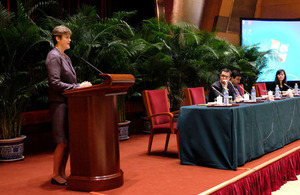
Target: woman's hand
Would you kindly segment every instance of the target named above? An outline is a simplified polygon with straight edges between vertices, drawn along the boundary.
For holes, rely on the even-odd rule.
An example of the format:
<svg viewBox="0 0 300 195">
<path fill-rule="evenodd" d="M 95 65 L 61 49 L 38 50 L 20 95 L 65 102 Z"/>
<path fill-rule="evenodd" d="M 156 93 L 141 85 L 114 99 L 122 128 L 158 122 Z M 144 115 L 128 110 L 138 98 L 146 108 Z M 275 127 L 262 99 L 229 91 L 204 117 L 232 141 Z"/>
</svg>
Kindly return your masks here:
<svg viewBox="0 0 300 195">
<path fill-rule="evenodd" d="M 89 82 L 87 81 L 83 81 L 85 82 L 80 83 L 80 88 L 89 87 L 93 85 Z"/>
</svg>

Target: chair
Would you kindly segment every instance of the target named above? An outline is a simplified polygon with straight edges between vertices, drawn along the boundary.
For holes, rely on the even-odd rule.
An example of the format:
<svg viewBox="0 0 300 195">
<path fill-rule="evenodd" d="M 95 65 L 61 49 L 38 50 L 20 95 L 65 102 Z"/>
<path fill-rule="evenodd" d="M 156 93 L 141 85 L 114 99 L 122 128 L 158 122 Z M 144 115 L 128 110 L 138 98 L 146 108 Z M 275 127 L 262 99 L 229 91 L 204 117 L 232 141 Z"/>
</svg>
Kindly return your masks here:
<svg viewBox="0 0 300 195">
<path fill-rule="evenodd" d="M 185 94 L 185 95 L 188 105 L 193 105 L 206 104 L 204 89 L 203 87 L 197 87 L 193 88 L 185 88 L 184 92 Z"/>
<path fill-rule="evenodd" d="M 241 95 L 244 95 L 245 91 L 244 93 L 244 88 L 243 84 L 238 84 L 239 88 L 241 92 Z"/>
<path fill-rule="evenodd" d="M 259 97 L 263 95 L 267 95 L 267 92 L 266 83 L 255 83 L 254 86 L 256 90 L 256 96 Z"/>
<path fill-rule="evenodd" d="M 179 150 L 179 134 L 177 128 L 177 122 L 174 122 L 174 115 L 175 113 L 179 113 L 179 111 L 173 112 L 171 114 L 169 106 L 169 102 L 166 89 L 160 89 L 158 90 L 146 90 L 142 92 L 142 94 L 148 118 L 150 119 L 151 127 L 148 148 L 148 154 L 150 155 L 151 148 L 154 134 L 157 133 L 167 133 L 164 152 L 168 151 L 167 150 L 170 136 L 171 133 L 176 135 L 177 138 L 178 156 L 180 155 Z"/>
</svg>

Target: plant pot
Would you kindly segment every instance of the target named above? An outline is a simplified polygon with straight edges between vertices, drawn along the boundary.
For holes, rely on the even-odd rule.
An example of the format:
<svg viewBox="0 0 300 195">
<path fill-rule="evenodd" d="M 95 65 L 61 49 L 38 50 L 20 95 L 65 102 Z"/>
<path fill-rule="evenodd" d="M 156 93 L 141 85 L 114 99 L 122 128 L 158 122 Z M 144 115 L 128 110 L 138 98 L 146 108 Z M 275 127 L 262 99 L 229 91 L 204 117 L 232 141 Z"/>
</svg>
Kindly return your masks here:
<svg viewBox="0 0 300 195">
<path fill-rule="evenodd" d="M 149 119 L 146 118 L 148 117 L 140 117 L 143 119 L 144 123 L 144 128 L 143 132 L 149 134 L 151 130 L 151 124 Z"/>
<path fill-rule="evenodd" d="M 24 151 L 24 139 L 27 137 L 23 135 L 20 137 L 19 137 L 11 139 L 0 139 L 0 162 L 5 162 L 16 161 L 24 159 L 23 153 Z"/>
<path fill-rule="evenodd" d="M 129 125 L 131 121 L 126 120 L 125 122 L 121 123 L 119 123 L 119 140 L 125 140 L 129 139 Z"/>
</svg>

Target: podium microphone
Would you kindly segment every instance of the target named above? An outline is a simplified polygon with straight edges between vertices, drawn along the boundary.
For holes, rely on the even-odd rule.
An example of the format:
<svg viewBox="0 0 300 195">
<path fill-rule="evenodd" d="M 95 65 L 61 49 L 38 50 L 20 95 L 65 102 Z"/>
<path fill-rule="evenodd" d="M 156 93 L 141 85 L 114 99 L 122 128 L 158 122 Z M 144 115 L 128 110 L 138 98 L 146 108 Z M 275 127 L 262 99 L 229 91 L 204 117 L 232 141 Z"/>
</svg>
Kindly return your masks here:
<svg viewBox="0 0 300 195">
<path fill-rule="evenodd" d="M 80 57 L 81 61 L 82 60 L 90 66 L 95 69 L 98 73 L 103 74 L 103 72 L 98 69 L 93 65 L 84 59 L 85 58 Z M 79 58 L 75 53 L 74 55 L 78 58 Z"/>
<path fill-rule="evenodd" d="M 210 87 L 217 92 L 217 93 L 223 97 L 223 94 L 216 89 L 212 86 Z"/>
<path fill-rule="evenodd" d="M 289 88 L 289 89 L 293 90 L 294 89 L 285 83 L 283 84 Z"/>
<path fill-rule="evenodd" d="M 80 59 L 81 59 L 85 62 L 96 70 L 101 74 L 103 74 L 103 72 L 98 69 L 90 63 L 83 58 L 81 56 Z"/>
</svg>

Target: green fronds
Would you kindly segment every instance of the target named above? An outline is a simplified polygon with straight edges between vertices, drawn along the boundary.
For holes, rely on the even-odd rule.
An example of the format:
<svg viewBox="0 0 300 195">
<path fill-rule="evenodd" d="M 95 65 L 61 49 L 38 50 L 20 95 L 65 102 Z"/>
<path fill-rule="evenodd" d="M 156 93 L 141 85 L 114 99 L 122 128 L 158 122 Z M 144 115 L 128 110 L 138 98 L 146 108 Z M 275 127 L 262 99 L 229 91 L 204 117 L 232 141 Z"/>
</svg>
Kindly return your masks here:
<svg viewBox="0 0 300 195">
<path fill-rule="evenodd" d="M 125 21 L 129 19 L 129 18 L 134 16 L 137 12 L 138 11 L 130 11 L 128 12 L 122 11 L 118 12 L 116 12 L 113 14 L 113 18 L 114 18 L 118 20 L 121 20 Z"/>
<path fill-rule="evenodd" d="M 0 1 L 0 28 L 2 28 L 6 26 L 11 20 L 14 16 L 14 14 L 9 12 L 8 11 L 2 4 Z"/>
<path fill-rule="evenodd" d="M 58 1 L 53 0 L 49 0 L 47 1 L 42 1 L 37 3 L 30 7 L 30 8 L 27 12 L 28 16 L 32 16 L 32 14 L 36 13 L 34 12 L 40 11 L 44 13 L 44 10 L 51 9 L 55 6 L 59 6 L 57 2 Z"/>
<path fill-rule="evenodd" d="M 33 104 L 31 100 L 46 102 L 48 85 L 44 61 L 49 50 L 54 46 L 51 39 L 51 30 L 58 25 L 64 25 L 70 28 L 73 33 L 72 36 L 71 49 L 66 52 L 70 57 L 76 71 L 78 82 L 89 80 L 94 84 L 101 83 L 103 79 L 98 77 L 98 72 L 86 64 L 81 58 L 86 60 L 104 73 L 133 74 L 136 80 L 135 85 L 130 89 L 127 97 L 134 96 L 140 96 L 142 91 L 146 89 L 156 89 L 162 87 L 168 87 L 171 100 L 171 105 L 174 110 L 178 109 L 183 96 L 183 91 L 185 87 L 203 86 L 207 88 L 217 79 L 219 71 L 223 68 L 236 69 L 243 73 L 243 83 L 247 83 L 246 88 L 254 83 L 261 72 L 267 69 L 268 56 L 272 56 L 272 51 L 260 52 L 257 46 L 245 48 L 235 46 L 217 37 L 215 33 L 200 31 L 196 26 L 186 23 L 181 23 L 177 25 L 169 24 L 164 20 L 159 21 L 155 18 L 144 20 L 141 26 L 135 27 L 130 26 L 126 21 L 135 15 L 135 11 L 131 12 L 121 12 L 115 13 L 113 18 L 100 18 L 95 8 L 91 6 L 83 6 L 79 8 L 76 14 L 60 19 L 53 14 L 47 15 L 58 2 L 51 0 L 37 3 L 26 10 L 21 4 L 16 14 L 10 13 L 0 4 L 0 41 L 2 45 L 0 49 L 0 106 L 20 111 Z M 0 124 L 7 126 L 4 131 L 9 128 L 18 130 L 18 126 L 2 121 Z M 1 115 L 6 119 L 16 117 L 7 109 L 6 113 Z M 42 16 L 34 23 L 29 16 Z"/>
</svg>

